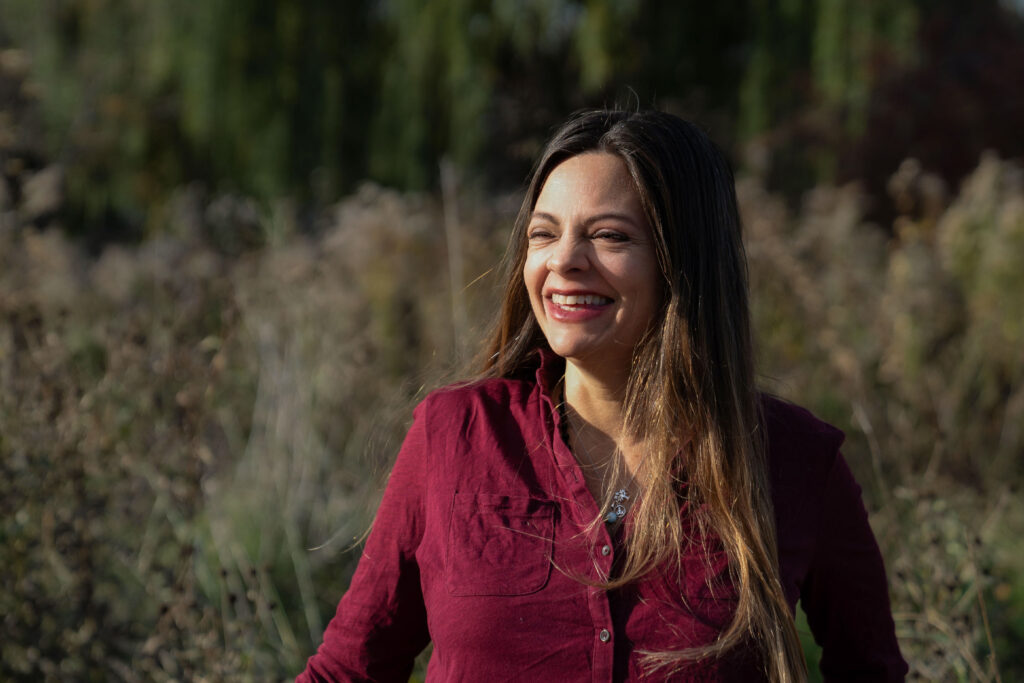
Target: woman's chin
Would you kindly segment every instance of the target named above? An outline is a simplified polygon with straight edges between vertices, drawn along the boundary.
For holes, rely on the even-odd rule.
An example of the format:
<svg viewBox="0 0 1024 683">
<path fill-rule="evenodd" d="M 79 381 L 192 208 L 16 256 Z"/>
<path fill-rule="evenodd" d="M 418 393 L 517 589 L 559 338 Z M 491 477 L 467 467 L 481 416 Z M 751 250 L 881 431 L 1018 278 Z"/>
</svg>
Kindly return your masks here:
<svg viewBox="0 0 1024 683">
<path fill-rule="evenodd" d="M 549 345 L 552 351 L 557 355 L 568 360 L 579 360 L 591 355 L 594 351 L 593 345 L 576 340 L 557 339 L 553 340 L 548 339 Z"/>
<path fill-rule="evenodd" d="M 596 344 L 576 342 L 557 342 L 553 343 L 549 341 L 549 345 L 555 354 L 576 365 L 593 365 L 606 367 L 611 363 L 623 362 L 619 354 L 612 352 L 608 349 Z"/>
</svg>

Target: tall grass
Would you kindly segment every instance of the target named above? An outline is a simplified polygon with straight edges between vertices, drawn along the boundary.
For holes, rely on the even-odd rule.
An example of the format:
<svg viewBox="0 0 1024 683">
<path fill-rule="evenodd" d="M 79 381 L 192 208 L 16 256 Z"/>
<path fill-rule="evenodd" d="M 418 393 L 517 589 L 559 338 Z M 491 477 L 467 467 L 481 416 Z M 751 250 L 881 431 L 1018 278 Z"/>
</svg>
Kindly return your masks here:
<svg viewBox="0 0 1024 683">
<path fill-rule="evenodd" d="M 768 386 L 809 406 L 847 431 L 845 452 L 864 487 L 889 570 L 898 632 L 913 677 L 929 680 L 999 680 L 1000 666 L 1010 680 L 1023 672 L 1017 646 L 1023 630 L 1021 561 L 1016 558 L 1024 513 L 1018 494 L 1024 451 L 1024 236 L 1024 178 L 1019 167 L 986 155 L 955 197 L 911 160 L 903 165 L 888 186 L 903 214 L 886 230 L 861 220 L 867 204 L 855 188 L 819 188 L 809 194 L 798 217 L 749 182 L 740 186 L 748 230 L 755 296 L 755 310 Z"/>
<path fill-rule="evenodd" d="M 207 198 L 185 187 L 166 211 L 166 236 L 88 256 L 55 229 L 32 227 L 18 204 L 0 205 L 0 558 L 7 578 L 0 592 L 0 678 L 15 680 L 279 680 L 301 669 L 348 582 L 387 470 L 419 396 L 452 375 L 458 357 L 487 321 L 495 301 L 488 269 L 502 249 L 515 199 L 471 200 L 449 186 L 444 201 L 367 186 L 316 218 L 313 232 L 299 233 L 289 204 L 263 209 L 241 197 Z M 865 223 L 865 201 L 854 188 L 816 188 L 796 212 L 749 180 L 741 182 L 765 384 L 847 430 L 846 454 L 863 485 L 888 566 L 898 632 L 914 675 L 931 680 L 999 680 L 1024 676 L 1024 660 L 1012 645 L 1024 639 L 1024 511 L 1019 494 L 1024 415 L 1024 190 L 1018 166 L 987 157 L 959 191 L 951 192 L 909 162 L 890 184 L 904 214 L 892 227 Z M 462 267 L 448 267 L 456 231 Z"/>
</svg>

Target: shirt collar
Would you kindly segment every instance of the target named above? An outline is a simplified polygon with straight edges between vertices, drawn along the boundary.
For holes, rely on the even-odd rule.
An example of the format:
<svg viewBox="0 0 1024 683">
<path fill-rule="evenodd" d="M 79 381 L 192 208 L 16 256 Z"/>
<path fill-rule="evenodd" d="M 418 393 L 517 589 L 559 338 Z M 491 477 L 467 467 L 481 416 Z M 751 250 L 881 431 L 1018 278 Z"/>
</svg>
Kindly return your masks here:
<svg viewBox="0 0 1024 683">
<path fill-rule="evenodd" d="M 542 395 L 550 399 L 554 398 L 552 394 L 555 388 L 565 373 L 565 360 L 546 347 L 542 347 L 537 350 L 539 361 L 535 376 L 537 384 L 541 389 Z"/>
</svg>

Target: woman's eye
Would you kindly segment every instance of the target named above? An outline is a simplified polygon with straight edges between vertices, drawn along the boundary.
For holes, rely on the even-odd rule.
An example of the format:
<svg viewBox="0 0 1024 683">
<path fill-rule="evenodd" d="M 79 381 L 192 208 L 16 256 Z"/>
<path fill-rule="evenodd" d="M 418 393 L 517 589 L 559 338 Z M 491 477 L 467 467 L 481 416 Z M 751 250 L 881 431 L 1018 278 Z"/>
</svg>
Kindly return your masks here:
<svg viewBox="0 0 1024 683">
<path fill-rule="evenodd" d="M 533 229 L 528 232 L 528 239 L 531 240 L 544 239 L 548 239 L 553 236 L 550 231 L 545 229 L 537 228 L 538 229 Z"/>
<path fill-rule="evenodd" d="M 597 239 L 615 242 L 623 242 L 628 240 L 628 237 L 624 234 L 616 231 L 606 230 L 602 230 L 597 232 L 593 235 L 593 239 Z"/>
</svg>

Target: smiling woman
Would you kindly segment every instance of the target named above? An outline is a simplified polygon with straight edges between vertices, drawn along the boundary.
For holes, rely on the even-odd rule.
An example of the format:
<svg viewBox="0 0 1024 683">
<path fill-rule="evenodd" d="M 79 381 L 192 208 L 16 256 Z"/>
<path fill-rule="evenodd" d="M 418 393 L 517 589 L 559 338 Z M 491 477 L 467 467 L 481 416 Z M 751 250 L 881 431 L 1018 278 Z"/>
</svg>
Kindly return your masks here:
<svg viewBox="0 0 1024 683">
<path fill-rule="evenodd" d="M 552 351 L 563 358 L 574 360 L 573 367 L 588 365 L 593 371 L 628 370 L 634 348 L 652 323 L 661 299 L 662 290 L 651 232 L 633 182 L 623 161 L 611 153 L 591 153 L 569 158 L 552 171 L 537 200 L 527 232 L 529 244 L 522 277 L 529 292 L 532 310 Z"/>
<path fill-rule="evenodd" d="M 504 297 L 476 379 L 433 392 L 416 408 L 414 423 L 400 451 L 360 564 L 318 651 L 298 680 L 405 681 L 417 653 L 433 641 L 427 680 L 702 681 L 801 681 L 807 677 L 793 616 L 799 599 L 823 652 L 821 667 L 827 679 L 900 681 L 907 670 L 896 643 L 882 562 L 855 482 L 838 450 L 843 434 L 799 408 L 759 393 L 755 384 L 744 252 L 731 172 L 714 145 L 692 124 L 659 112 L 595 111 L 573 116 L 550 141 L 536 167 L 506 253 Z"/>
</svg>

